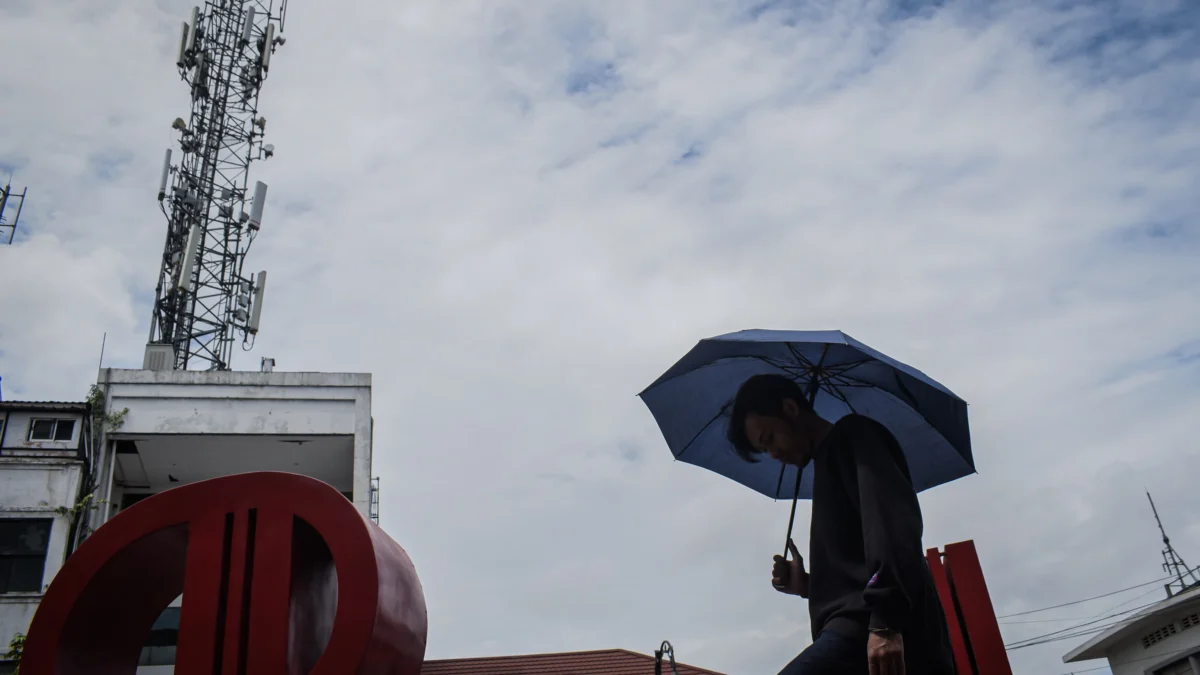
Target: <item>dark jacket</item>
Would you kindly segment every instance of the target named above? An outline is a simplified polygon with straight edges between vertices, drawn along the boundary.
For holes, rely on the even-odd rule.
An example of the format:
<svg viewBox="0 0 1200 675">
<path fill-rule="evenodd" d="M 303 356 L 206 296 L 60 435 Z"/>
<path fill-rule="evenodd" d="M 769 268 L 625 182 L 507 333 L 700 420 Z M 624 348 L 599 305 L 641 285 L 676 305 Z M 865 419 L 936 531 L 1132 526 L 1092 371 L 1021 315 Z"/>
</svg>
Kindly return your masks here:
<svg viewBox="0 0 1200 675">
<path fill-rule="evenodd" d="M 888 628 L 903 634 L 907 662 L 922 673 L 954 673 L 946 621 L 922 547 L 923 519 L 905 459 L 895 438 L 883 425 L 859 414 L 839 419 L 813 457 L 813 495 L 809 561 L 810 573 L 809 607 L 814 640 L 823 630 L 864 638 L 870 628 Z"/>
</svg>

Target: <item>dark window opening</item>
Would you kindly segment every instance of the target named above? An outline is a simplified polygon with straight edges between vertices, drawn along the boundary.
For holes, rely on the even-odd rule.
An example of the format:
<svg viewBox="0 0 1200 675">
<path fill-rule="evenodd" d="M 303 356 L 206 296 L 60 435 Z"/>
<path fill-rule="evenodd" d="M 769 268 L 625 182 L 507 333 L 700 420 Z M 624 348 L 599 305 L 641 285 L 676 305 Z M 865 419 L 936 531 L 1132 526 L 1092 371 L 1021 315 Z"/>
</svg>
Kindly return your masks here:
<svg viewBox="0 0 1200 675">
<path fill-rule="evenodd" d="M 48 420 L 40 419 L 38 420 L 33 420 L 30 427 L 29 440 L 32 441 L 52 440 L 54 436 L 55 420 Z"/>
<path fill-rule="evenodd" d="M 36 519 L 0 519 L 0 593 L 41 592 L 46 553 L 52 521 Z"/>
<path fill-rule="evenodd" d="M 69 441 L 73 438 L 75 422 L 74 420 L 58 420 L 55 427 L 54 438 L 55 441 Z"/>
<path fill-rule="evenodd" d="M 76 420 L 64 419 L 33 419 L 30 424 L 28 440 L 32 442 L 43 441 L 71 441 L 74 435 Z"/>
</svg>

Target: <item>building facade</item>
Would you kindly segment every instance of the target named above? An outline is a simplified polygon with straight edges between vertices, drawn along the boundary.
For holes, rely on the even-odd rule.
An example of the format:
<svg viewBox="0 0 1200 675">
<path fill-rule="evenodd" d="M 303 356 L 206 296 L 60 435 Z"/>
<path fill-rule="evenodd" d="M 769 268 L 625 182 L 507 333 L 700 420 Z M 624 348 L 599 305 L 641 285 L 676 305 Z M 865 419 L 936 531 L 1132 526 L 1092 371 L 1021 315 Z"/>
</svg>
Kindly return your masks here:
<svg viewBox="0 0 1200 675">
<path fill-rule="evenodd" d="M 97 492 L 104 495 L 107 507 L 93 512 L 93 527 L 100 527 L 105 521 L 144 498 L 181 485 L 232 474 L 262 471 L 297 473 L 321 480 L 339 490 L 363 515 L 378 520 L 372 469 L 371 375 L 367 374 L 103 369 L 97 379 L 107 420 L 97 454 Z M 141 657 L 139 675 L 160 675 L 173 672 L 181 598 L 176 598 L 154 624 Z"/>
<path fill-rule="evenodd" d="M 88 403 L 0 403 L 0 635 L 5 647 L 13 636 L 26 631 L 44 591 L 72 549 L 111 518 L 149 496 L 192 482 L 247 472 L 276 471 L 306 475 L 334 486 L 366 517 L 378 521 L 377 483 L 372 476 L 371 376 L 367 374 L 102 369 L 99 374 L 93 409 Z M 150 675 L 173 672 L 181 598 L 176 598 L 155 622 L 142 653 L 139 674 Z"/>
<path fill-rule="evenodd" d="M 85 402 L 0 402 L 0 641 L 0 654 L 4 654 L 11 639 L 26 630 L 45 590 L 84 532 L 92 500 L 86 499 L 90 473 L 95 461 L 90 408 Z"/>
<path fill-rule="evenodd" d="M 106 416 L 120 423 L 106 425 L 99 451 L 99 488 L 110 508 L 95 512 L 96 526 L 145 497 L 176 486 L 220 476 L 257 471 L 283 471 L 313 477 L 336 487 L 366 516 L 372 515 L 372 447 L 371 380 L 370 374 L 218 371 L 164 371 L 103 369 L 98 380 Z"/>
<path fill-rule="evenodd" d="M 1193 586 L 1137 613 L 1104 631 L 1064 656 L 1064 662 L 1070 664 L 1099 659 L 1106 659 L 1113 675 L 1200 675 L 1200 586 Z"/>
</svg>

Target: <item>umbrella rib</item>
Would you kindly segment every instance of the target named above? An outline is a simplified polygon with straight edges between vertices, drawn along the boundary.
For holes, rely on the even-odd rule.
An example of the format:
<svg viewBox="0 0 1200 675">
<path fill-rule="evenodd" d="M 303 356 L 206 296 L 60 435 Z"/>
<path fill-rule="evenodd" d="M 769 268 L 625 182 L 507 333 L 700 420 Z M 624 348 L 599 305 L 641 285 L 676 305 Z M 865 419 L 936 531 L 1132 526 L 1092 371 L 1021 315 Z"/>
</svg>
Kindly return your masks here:
<svg viewBox="0 0 1200 675">
<path fill-rule="evenodd" d="M 864 365 L 872 362 L 876 359 L 865 359 L 863 360 L 832 366 L 827 366 L 827 370 L 840 374 L 844 374 L 845 372 L 862 365 Z"/>
<path fill-rule="evenodd" d="M 907 399 L 906 403 L 915 410 L 919 411 L 919 407 L 915 397 L 904 383 L 900 377 L 900 374 L 898 370 L 892 369 L 893 377 L 898 387 Z"/>
<path fill-rule="evenodd" d="M 731 403 L 727 402 L 716 415 L 711 418 L 688 442 L 675 457 L 678 461 L 686 452 L 695 442 L 710 426 L 724 415 Z"/>
<path fill-rule="evenodd" d="M 836 387 L 831 387 L 827 390 L 831 395 L 840 400 L 848 407 L 853 414 L 858 414 L 858 413 L 855 407 L 841 391 Z"/>
</svg>

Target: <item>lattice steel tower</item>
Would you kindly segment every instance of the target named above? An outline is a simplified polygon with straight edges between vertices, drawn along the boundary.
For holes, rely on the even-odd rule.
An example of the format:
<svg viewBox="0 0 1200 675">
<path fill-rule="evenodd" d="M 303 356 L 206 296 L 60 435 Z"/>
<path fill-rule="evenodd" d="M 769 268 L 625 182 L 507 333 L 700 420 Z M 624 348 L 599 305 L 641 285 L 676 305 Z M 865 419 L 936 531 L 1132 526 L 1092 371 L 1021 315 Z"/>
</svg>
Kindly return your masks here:
<svg viewBox="0 0 1200 675">
<path fill-rule="evenodd" d="M 11 186 L 11 175 L 6 185 L 0 188 L 0 244 L 12 245 L 27 192 L 27 187 L 19 194 L 15 194 Z M 6 215 L 6 211 L 10 205 L 15 205 L 16 213 L 11 219 Z M 7 240 L 4 239 L 4 230 L 8 230 Z"/>
<path fill-rule="evenodd" d="M 209 0 L 202 6 L 193 8 L 190 21 L 183 24 L 177 56 L 178 69 L 192 96 L 190 119 L 177 118 L 172 127 L 179 133 L 181 157 L 177 165 L 171 164 L 172 150 L 167 149 L 157 195 L 168 224 L 146 355 L 146 368 L 228 370 L 237 337 L 248 350 L 258 330 L 266 275 L 263 271 L 252 278 L 243 274 L 244 259 L 261 226 L 267 186 L 261 182 L 248 186 L 250 163 L 273 156 L 274 147 L 263 142 L 266 120 L 258 115 L 258 98 L 276 48 L 284 43 L 282 34 L 287 0 Z"/>
<path fill-rule="evenodd" d="M 1168 598 L 1200 584 L 1200 568 L 1191 569 L 1173 547 L 1163 525 L 1151 496 L 1147 490 L 1147 496 L 1150 502 L 1164 545 L 1162 552 L 1163 560 L 1163 568 L 1172 579 L 1165 585 Z"/>
</svg>

